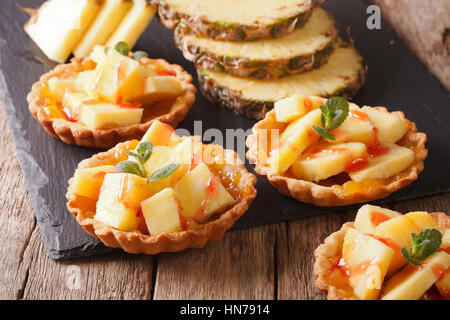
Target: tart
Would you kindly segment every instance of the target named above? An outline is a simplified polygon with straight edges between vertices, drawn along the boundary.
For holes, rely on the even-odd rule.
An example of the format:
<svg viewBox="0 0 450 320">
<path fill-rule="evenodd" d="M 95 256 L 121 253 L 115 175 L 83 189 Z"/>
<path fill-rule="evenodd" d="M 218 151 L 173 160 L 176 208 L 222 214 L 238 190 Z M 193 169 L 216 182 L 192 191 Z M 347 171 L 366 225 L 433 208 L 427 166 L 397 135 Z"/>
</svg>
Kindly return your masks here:
<svg viewBox="0 0 450 320">
<path fill-rule="evenodd" d="M 300 201 L 318 206 L 341 206 L 370 201 L 384 197 L 408 185 L 417 179 L 424 166 L 423 162 L 428 153 L 425 144 L 427 138 L 426 134 L 418 132 L 415 124 L 407 120 L 402 112 L 390 112 L 384 107 L 361 107 L 337 97 L 328 99 L 296 95 L 279 101 L 275 105 L 275 110 L 270 111 L 263 120 L 255 124 L 253 132 L 247 139 L 246 143 L 248 147 L 247 157 L 255 167 L 257 173 L 266 177 L 277 190 Z M 346 105 L 346 116 L 337 127 L 329 131 L 323 128 L 324 111 L 331 105 L 332 101 Z"/>
<path fill-rule="evenodd" d="M 366 205 L 358 210 L 355 222 L 345 223 L 340 230 L 330 235 L 315 251 L 314 274 L 316 278 L 316 287 L 326 295 L 329 300 L 374 300 L 378 299 L 387 300 L 450 299 L 450 217 L 443 213 L 412 212 L 402 215 L 398 212 L 370 205 Z M 414 246 L 421 246 L 422 252 L 414 252 Z"/>
<path fill-rule="evenodd" d="M 97 46 L 88 58 L 74 58 L 71 63 L 60 65 L 50 72 L 43 75 L 39 81 L 35 83 L 27 97 L 30 112 L 41 124 L 48 133 L 66 143 L 89 147 L 110 148 L 118 143 L 132 139 L 140 139 L 148 129 L 153 121 L 157 119 L 172 126 L 177 126 L 191 108 L 195 100 L 196 89 L 192 84 L 192 77 L 178 65 L 172 65 L 161 59 L 149 59 L 143 52 L 129 53 L 126 44 L 121 42 L 118 48 L 122 48 L 125 52 L 120 52 L 113 48 Z"/>
<path fill-rule="evenodd" d="M 121 143 L 106 152 L 100 153 L 80 163 L 74 175 L 70 180 L 67 195 L 67 206 L 78 222 L 89 234 L 100 239 L 106 246 L 123 248 L 126 252 L 152 254 L 178 251 L 188 248 L 201 248 L 208 242 L 220 240 L 224 234 L 247 210 L 256 195 L 255 185 L 256 177 L 248 172 L 236 153 L 216 145 L 203 145 L 198 137 L 179 137 L 168 124 L 155 120 L 141 141 L 135 140 Z"/>
</svg>

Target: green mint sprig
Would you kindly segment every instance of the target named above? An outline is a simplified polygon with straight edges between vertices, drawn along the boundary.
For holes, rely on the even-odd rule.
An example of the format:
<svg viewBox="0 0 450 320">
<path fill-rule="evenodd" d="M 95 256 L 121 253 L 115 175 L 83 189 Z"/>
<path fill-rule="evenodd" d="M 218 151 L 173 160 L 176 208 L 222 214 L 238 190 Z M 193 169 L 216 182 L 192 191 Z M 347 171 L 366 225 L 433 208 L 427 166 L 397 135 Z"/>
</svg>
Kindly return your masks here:
<svg viewBox="0 0 450 320">
<path fill-rule="evenodd" d="M 403 256 L 407 261 L 409 263 L 415 266 L 420 266 L 420 262 L 433 254 L 438 250 L 442 243 L 442 234 L 439 230 L 435 229 L 426 229 L 419 233 L 418 235 L 414 233 L 411 234 L 412 240 L 413 240 L 409 251 L 405 247 L 400 250 Z"/>
<path fill-rule="evenodd" d="M 332 97 L 327 100 L 325 104 L 320 107 L 322 113 L 321 116 L 321 121 L 324 128 L 317 126 L 313 125 L 312 129 L 321 136 L 328 140 L 334 141 L 336 140 L 333 134 L 329 130 L 335 129 L 341 125 L 347 118 L 349 114 L 349 106 L 348 102 L 344 99 L 340 97 Z"/>
<path fill-rule="evenodd" d="M 143 51 L 138 51 L 134 52 L 131 56 L 131 58 L 137 61 L 139 61 L 141 59 L 145 57 L 148 57 L 148 53 L 147 53 Z"/>
<path fill-rule="evenodd" d="M 117 42 L 114 48 L 115 48 L 116 52 L 117 51 L 121 54 L 125 56 L 129 56 L 128 55 L 130 51 L 129 45 L 125 42 L 123 41 L 119 41 L 121 42 Z"/>
<path fill-rule="evenodd" d="M 146 181 L 151 182 L 152 182 L 164 179 L 171 175 L 173 173 L 179 168 L 180 164 L 181 163 L 172 163 L 168 165 L 167 165 L 160 169 L 154 172 L 148 180 Z"/>
</svg>

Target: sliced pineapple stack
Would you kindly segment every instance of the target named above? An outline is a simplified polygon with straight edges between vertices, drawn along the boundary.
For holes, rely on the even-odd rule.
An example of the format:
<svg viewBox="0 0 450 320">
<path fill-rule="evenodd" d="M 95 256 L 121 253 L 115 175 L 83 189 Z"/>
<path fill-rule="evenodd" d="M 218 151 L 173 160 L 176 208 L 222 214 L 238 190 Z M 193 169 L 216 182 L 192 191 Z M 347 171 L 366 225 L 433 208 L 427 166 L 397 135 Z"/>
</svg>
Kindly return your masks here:
<svg viewBox="0 0 450 320">
<path fill-rule="evenodd" d="M 319 0 L 291 0 L 281 3 L 277 0 L 204 1 L 198 0 L 154 0 L 159 6 L 159 15 L 163 24 L 170 28 L 175 28 L 175 40 L 177 45 L 183 52 L 185 58 L 195 63 L 202 91 L 208 99 L 238 114 L 257 119 L 262 119 L 267 111 L 273 108 L 275 101 L 297 94 L 327 97 L 339 95 L 349 99 L 356 93 L 365 81 L 365 70 L 362 65 L 362 58 L 353 46 L 340 40 L 333 16 L 318 5 Z"/>
<path fill-rule="evenodd" d="M 33 10 L 34 12 L 24 28 L 27 33 L 46 55 L 50 59 L 63 64 L 72 53 L 77 57 L 87 57 L 96 45 L 114 46 L 119 41 L 127 42 L 131 49 L 156 13 L 156 7 L 152 5 L 146 0 L 48 0 L 37 10 Z"/>
</svg>

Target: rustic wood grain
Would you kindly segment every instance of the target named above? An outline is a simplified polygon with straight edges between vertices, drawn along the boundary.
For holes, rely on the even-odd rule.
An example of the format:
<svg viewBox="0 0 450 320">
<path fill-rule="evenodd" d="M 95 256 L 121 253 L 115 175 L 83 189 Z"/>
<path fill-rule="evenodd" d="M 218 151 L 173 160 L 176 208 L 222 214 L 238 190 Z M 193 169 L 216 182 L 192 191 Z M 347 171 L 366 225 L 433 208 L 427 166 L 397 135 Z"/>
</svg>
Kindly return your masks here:
<svg viewBox="0 0 450 320">
<path fill-rule="evenodd" d="M 399 35 L 416 54 L 433 74 L 438 78 L 446 89 L 450 91 L 450 0 L 372 0 L 372 2 L 380 6 L 382 10 L 383 17 L 387 19 Z"/>
</svg>

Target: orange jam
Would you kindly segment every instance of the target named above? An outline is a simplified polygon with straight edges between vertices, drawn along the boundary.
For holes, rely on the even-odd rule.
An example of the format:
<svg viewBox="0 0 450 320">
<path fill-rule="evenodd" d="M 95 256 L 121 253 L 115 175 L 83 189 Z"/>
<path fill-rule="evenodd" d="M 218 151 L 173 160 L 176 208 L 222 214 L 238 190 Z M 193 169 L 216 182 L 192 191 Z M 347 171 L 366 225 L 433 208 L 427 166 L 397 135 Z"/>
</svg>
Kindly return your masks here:
<svg viewBox="0 0 450 320">
<path fill-rule="evenodd" d="M 374 226 L 377 226 L 382 223 L 388 220 L 390 220 L 390 217 L 380 212 L 373 212 L 371 216 L 371 221 Z"/>
<path fill-rule="evenodd" d="M 363 112 L 357 110 L 353 110 L 349 112 L 349 116 L 355 119 L 362 121 L 369 121 L 369 118 L 367 114 Z"/>
<path fill-rule="evenodd" d="M 355 194 L 360 193 L 365 194 L 370 193 L 376 190 L 377 190 L 385 185 L 385 180 L 377 179 L 375 180 L 369 180 L 361 182 L 349 181 L 345 182 L 342 186 L 340 185 L 333 185 L 332 187 L 340 189 L 344 191 L 349 194 Z"/>
</svg>

